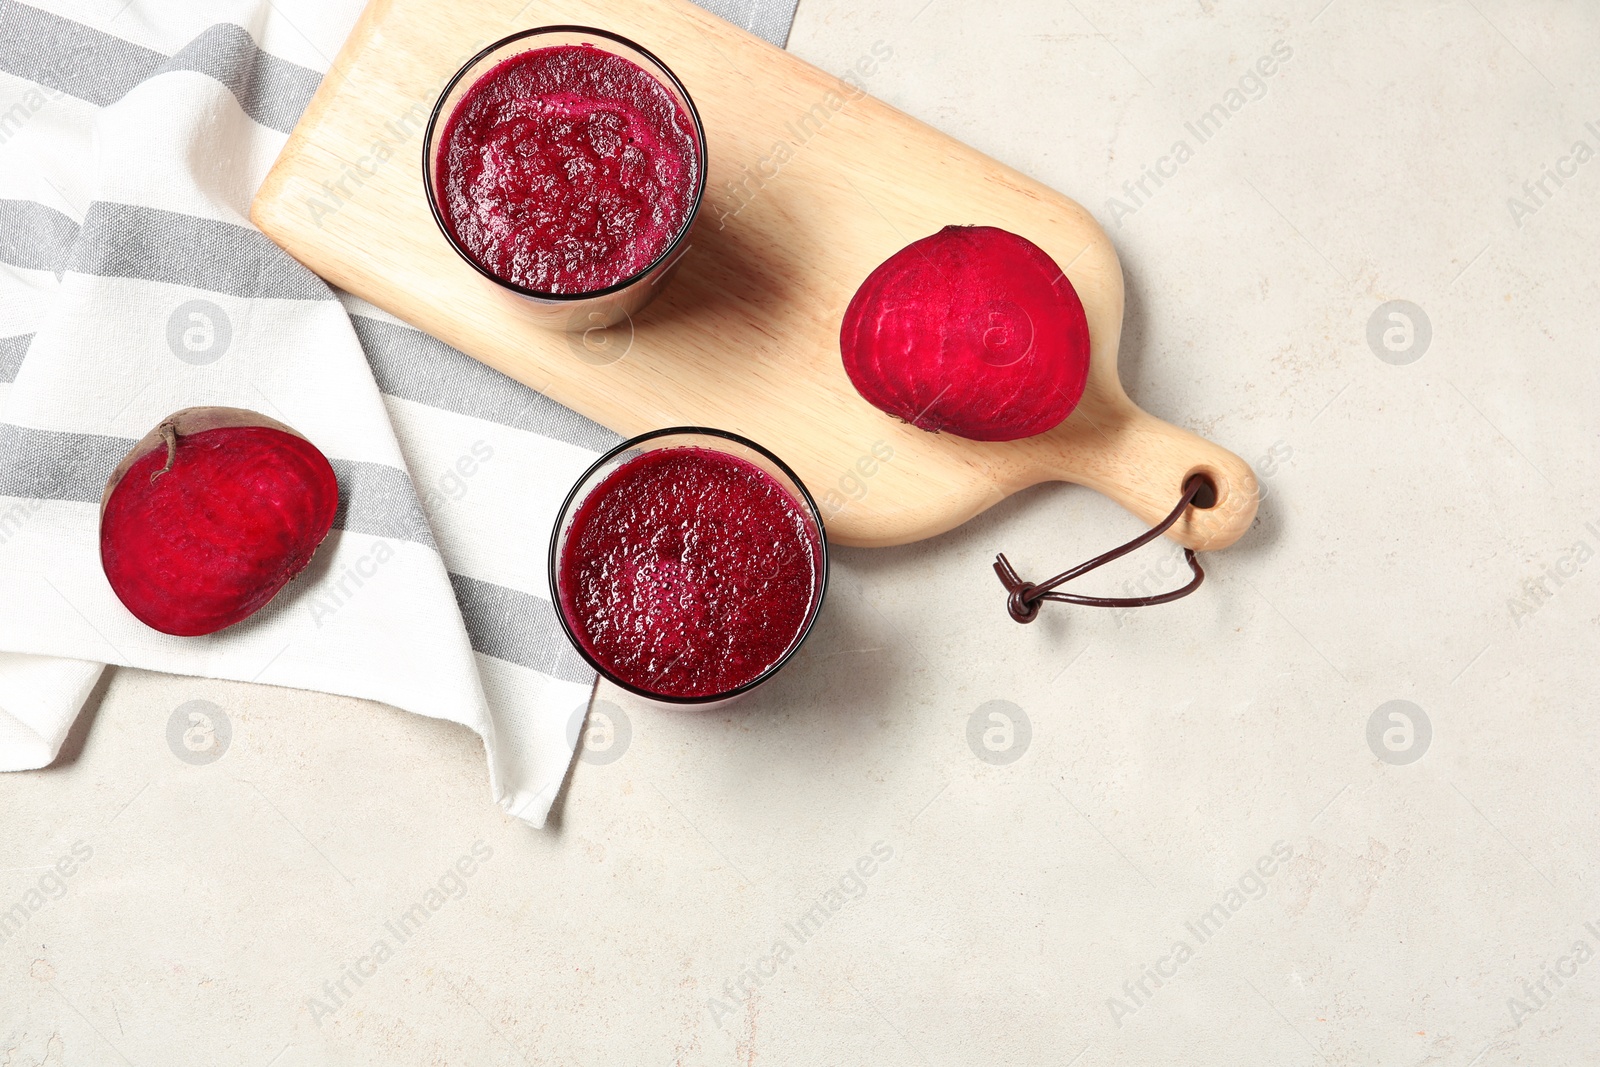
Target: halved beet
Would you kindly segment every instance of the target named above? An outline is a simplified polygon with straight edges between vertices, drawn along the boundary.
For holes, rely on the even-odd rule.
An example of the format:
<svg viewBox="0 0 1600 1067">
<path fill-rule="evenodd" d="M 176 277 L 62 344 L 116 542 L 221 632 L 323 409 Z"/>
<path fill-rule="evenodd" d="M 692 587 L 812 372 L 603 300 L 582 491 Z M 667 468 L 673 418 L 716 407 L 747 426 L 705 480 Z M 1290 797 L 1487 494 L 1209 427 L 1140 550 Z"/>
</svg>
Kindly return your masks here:
<svg viewBox="0 0 1600 1067">
<path fill-rule="evenodd" d="M 160 632 L 183 636 L 209 634 L 244 620 L 271 600 L 307 563 L 330 530 L 338 505 L 338 486 L 332 467 L 320 451 L 295 430 L 256 412 L 236 408 L 198 407 L 175 412 L 139 441 L 111 474 L 101 501 L 100 546 L 103 569 L 115 594 L 137 618 Z"/>
<path fill-rule="evenodd" d="M 850 302 L 843 319 L 840 340 L 845 369 L 859 393 L 877 408 L 923 429 L 984 441 L 1014 440 L 1044 432 L 1063 422 L 1081 399 L 1089 371 L 1090 341 L 1084 309 L 1071 283 L 1047 253 L 1021 236 L 990 226 L 949 226 L 900 250 L 871 273 Z"/>
</svg>

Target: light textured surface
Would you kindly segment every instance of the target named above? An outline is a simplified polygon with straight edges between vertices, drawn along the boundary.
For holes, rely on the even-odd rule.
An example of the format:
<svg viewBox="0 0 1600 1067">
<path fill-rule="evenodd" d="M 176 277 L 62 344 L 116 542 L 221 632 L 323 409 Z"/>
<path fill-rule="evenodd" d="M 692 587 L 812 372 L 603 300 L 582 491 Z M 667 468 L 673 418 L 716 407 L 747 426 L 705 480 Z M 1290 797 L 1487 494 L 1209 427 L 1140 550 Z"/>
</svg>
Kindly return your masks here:
<svg viewBox="0 0 1600 1067">
<path fill-rule="evenodd" d="M 1197 597 L 1127 617 L 1067 608 L 1026 629 L 1008 622 L 987 560 L 1002 548 L 1030 575 L 1066 565 L 1133 533 L 1133 519 L 1087 490 L 1056 486 L 1022 493 L 949 535 L 904 549 L 839 551 L 824 619 L 800 658 L 759 695 L 713 714 L 650 710 L 603 691 L 631 725 L 625 751 L 597 736 L 543 832 L 512 824 L 485 803 L 481 750 L 467 730 L 347 699 L 116 671 L 84 747 L 56 770 L 0 778 L 0 908 L 10 907 L 80 840 L 93 854 L 0 948 L 0 1046 L 18 1063 L 620 1063 L 1155 1064 L 1576 1064 L 1592 1062 L 1600 1014 L 1596 707 L 1600 517 L 1594 352 L 1600 105 L 1591 53 L 1600 17 L 1564 3 L 1455 2 L 1426 7 L 1318 0 L 1259 15 L 1216 3 L 846 5 L 804 0 L 789 44 L 804 58 L 841 72 L 880 40 L 893 46 L 870 91 L 1084 202 L 1110 229 L 1129 279 L 1122 373 L 1136 402 L 1255 461 L 1265 493 L 1258 526 L 1232 549 L 1206 557 L 1211 577 Z M 232 722 L 232 745 L 206 767 L 179 761 L 164 736 L 174 707 L 212 700 Z M 1432 324 L 1428 349 L 1404 366 L 1376 357 L 1368 321 L 1389 300 L 1412 301 Z M 1185 131 L 1281 40 L 1292 52 L 1205 144 Z M 493 854 L 402 943 L 386 929 L 481 841 Z M 1368 720 L 1389 700 L 1411 701 L 1432 727 L 1424 754 L 1416 711 L 1410 752 L 1368 747 Z M 980 759 L 1007 731 L 974 713 L 989 701 L 1011 701 L 1031 722 L 1027 748 L 1009 765 Z M 1183 137 L 1193 153 L 1139 203 L 1122 191 Z M 1157 582 L 1175 550 L 1160 544 L 1097 584 Z M 355 964 L 372 971 L 327 1018 L 307 1002 Z M 846 876 L 880 841 L 893 857 Z M 397 946 L 382 962 L 360 963 L 380 937 Z M 1188 927 L 1221 905 L 1204 942 Z"/>
</svg>

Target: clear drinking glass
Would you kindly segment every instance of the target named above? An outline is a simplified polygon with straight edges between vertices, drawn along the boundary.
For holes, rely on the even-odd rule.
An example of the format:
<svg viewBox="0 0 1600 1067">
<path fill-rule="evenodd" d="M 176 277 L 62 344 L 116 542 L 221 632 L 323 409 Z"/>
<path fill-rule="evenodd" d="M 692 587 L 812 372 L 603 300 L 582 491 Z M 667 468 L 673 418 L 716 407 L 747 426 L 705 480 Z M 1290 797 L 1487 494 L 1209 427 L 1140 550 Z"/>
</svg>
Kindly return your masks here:
<svg viewBox="0 0 1600 1067">
<path fill-rule="evenodd" d="M 814 625 L 824 597 L 829 567 L 823 519 L 812 497 L 793 470 L 770 451 L 748 439 L 728 431 L 697 427 L 675 427 L 652 431 L 620 443 L 596 461 L 576 482 L 558 513 L 550 544 L 548 566 L 551 597 L 558 619 L 575 650 L 602 676 L 631 693 L 665 704 L 711 704 L 726 701 L 755 689 L 777 673 L 799 648 Z M 692 447 L 723 453 L 750 462 L 771 477 L 797 502 L 816 545 L 813 601 L 802 625 L 783 655 L 757 677 L 742 685 L 724 692 L 688 697 L 654 692 L 619 678 L 586 649 L 564 607 L 562 563 L 566 541 L 574 516 L 597 487 L 620 466 L 652 450 Z"/>
<path fill-rule="evenodd" d="M 423 149 L 424 187 L 431 212 L 446 240 L 469 265 L 501 290 L 512 295 L 536 322 L 551 328 L 578 332 L 608 326 L 637 313 L 659 293 L 689 243 L 688 237 L 699 215 L 708 175 L 704 127 L 693 102 L 683 84 L 663 62 L 641 46 L 617 34 L 597 28 L 571 25 L 555 25 L 520 31 L 485 48 L 466 63 L 445 86 L 434 107 L 425 134 Z M 682 229 L 662 253 L 646 268 L 605 288 L 583 293 L 550 293 L 531 289 L 497 276 L 462 247 L 445 222 L 436 188 L 438 158 L 445 125 L 464 96 L 483 75 L 508 58 L 531 50 L 566 45 L 590 45 L 629 60 L 654 77 L 677 100 L 691 120 L 699 160 L 693 202 Z"/>
</svg>

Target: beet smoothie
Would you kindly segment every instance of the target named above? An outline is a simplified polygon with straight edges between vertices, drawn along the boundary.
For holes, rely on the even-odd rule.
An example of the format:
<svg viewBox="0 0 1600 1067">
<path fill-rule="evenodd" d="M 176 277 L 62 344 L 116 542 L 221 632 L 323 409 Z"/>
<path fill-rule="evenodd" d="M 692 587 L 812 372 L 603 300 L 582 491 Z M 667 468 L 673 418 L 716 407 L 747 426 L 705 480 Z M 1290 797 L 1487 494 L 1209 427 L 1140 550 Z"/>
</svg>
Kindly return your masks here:
<svg viewBox="0 0 1600 1067">
<path fill-rule="evenodd" d="M 710 449 L 684 445 L 647 452 L 613 470 L 583 501 L 569 527 L 559 564 L 560 609 L 585 650 L 613 676 L 647 692 L 670 697 L 699 697 L 725 693 L 754 680 L 780 661 L 803 635 L 820 591 L 820 543 L 805 509 L 773 477 L 748 460 Z"/>
<path fill-rule="evenodd" d="M 665 85 L 632 61 L 588 44 L 545 47 L 517 54 L 493 67 L 472 85 L 450 116 L 444 131 L 435 174 L 440 211 L 451 234 L 469 255 L 497 278 L 543 293 L 578 294 L 604 289 L 644 271 L 664 253 L 688 223 L 696 201 L 700 155 L 694 122 Z"/>
</svg>

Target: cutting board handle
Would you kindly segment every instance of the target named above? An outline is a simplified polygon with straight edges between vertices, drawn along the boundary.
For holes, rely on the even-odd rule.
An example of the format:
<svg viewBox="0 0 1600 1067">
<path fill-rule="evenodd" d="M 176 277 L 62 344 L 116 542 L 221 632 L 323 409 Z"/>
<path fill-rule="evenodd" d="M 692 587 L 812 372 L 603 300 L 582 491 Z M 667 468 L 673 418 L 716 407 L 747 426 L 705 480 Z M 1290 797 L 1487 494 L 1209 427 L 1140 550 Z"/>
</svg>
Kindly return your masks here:
<svg viewBox="0 0 1600 1067">
<path fill-rule="evenodd" d="M 1233 543 L 1252 525 L 1260 498 L 1255 472 L 1240 457 L 1199 436 L 1151 416 L 1126 399 L 1102 407 L 1116 413 L 1111 418 L 1101 413 L 1095 420 L 1073 417 L 1046 437 L 1039 480 L 1064 480 L 1088 486 L 1114 499 L 1152 526 L 1163 520 L 1182 496 L 1184 484 L 1191 474 L 1204 474 L 1216 488 L 1216 501 L 1209 509 L 1192 506 L 1169 530 L 1167 536 L 1197 551 L 1224 548 Z M 1082 408 L 1074 416 L 1087 415 Z"/>
</svg>

